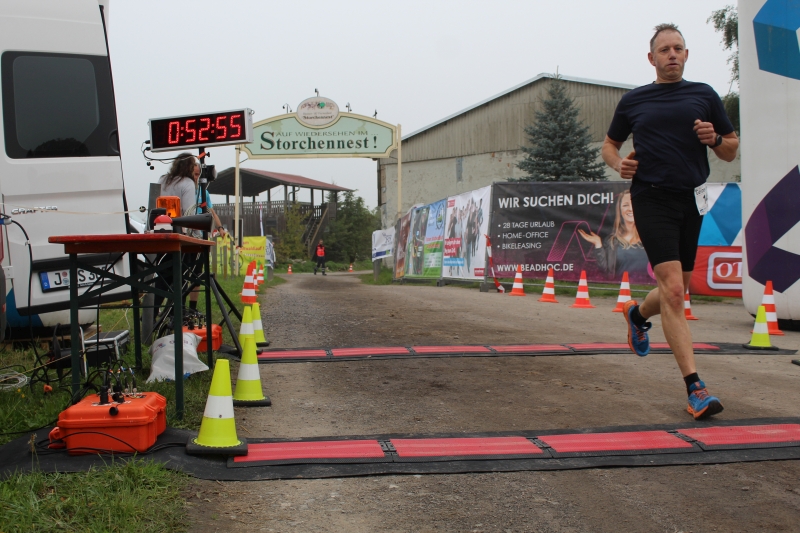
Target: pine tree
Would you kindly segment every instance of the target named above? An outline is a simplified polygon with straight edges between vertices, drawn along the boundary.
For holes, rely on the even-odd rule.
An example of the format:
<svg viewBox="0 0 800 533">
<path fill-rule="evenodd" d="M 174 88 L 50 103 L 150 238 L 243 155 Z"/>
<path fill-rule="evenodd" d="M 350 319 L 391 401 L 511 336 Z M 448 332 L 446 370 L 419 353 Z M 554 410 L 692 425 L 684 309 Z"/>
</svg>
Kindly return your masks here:
<svg viewBox="0 0 800 533">
<path fill-rule="evenodd" d="M 531 146 L 520 147 L 527 157 L 518 163 L 518 168 L 526 172 L 528 176 L 508 181 L 542 181 L 546 182 L 565 181 L 603 181 L 607 180 L 602 163 L 598 161 L 599 148 L 590 148 L 591 139 L 587 128 L 578 118 L 579 109 L 573 99 L 567 95 L 565 83 L 556 76 L 552 81 L 548 90 L 548 98 L 543 101 L 544 110 L 535 112 L 535 124 L 527 126 L 525 130 Z"/>
</svg>

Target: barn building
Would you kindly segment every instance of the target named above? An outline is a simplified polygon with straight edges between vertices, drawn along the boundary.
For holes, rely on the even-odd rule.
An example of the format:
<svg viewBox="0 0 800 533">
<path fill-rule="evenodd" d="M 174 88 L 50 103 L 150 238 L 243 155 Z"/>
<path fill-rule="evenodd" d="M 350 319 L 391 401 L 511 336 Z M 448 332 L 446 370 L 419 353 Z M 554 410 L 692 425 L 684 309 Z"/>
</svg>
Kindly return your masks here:
<svg viewBox="0 0 800 533">
<path fill-rule="evenodd" d="M 495 182 L 525 176 L 516 164 L 526 155 L 519 148 L 528 142 L 523 128 L 534 122 L 536 111 L 542 110 L 552 75 L 540 74 L 527 81 L 404 136 L 402 140 L 402 155 L 401 210 L 397 210 L 397 150 L 388 158 L 378 159 L 378 203 L 381 209 L 383 227 L 392 226 L 399 216 L 415 204 L 426 204 L 449 196 L 483 187 Z M 580 108 L 579 118 L 589 129 L 593 146 L 601 146 L 617 104 L 623 95 L 636 86 L 560 75 L 566 84 L 568 93 Z M 724 163 L 709 150 L 711 173 L 709 180 L 719 182 L 738 181 L 741 172 L 739 157 L 732 163 Z M 625 155 L 633 149 L 630 138 L 620 150 Z M 606 172 L 610 180 L 619 180 L 619 175 L 606 166 Z"/>
</svg>

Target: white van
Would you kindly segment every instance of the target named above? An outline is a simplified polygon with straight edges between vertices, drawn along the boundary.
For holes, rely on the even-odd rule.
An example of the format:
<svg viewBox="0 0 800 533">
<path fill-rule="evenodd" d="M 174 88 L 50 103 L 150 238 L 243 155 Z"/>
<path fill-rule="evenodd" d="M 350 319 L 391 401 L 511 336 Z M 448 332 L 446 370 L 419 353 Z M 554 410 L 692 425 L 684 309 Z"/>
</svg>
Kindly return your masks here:
<svg viewBox="0 0 800 533">
<path fill-rule="evenodd" d="M 0 229 L 0 253 L 5 281 L 5 315 L 10 328 L 51 327 L 58 323 L 69 324 L 68 258 L 62 245 L 48 244 L 48 237 L 55 235 L 127 234 L 127 220 L 114 94 L 107 44 L 104 15 L 109 2 L 94 0 L 0 0 L 0 75 L 2 83 L 2 156 L 0 160 L 0 198 L 3 214 L 10 217 Z M 94 265 L 108 266 L 121 276 L 129 273 L 127 256 L 100 254 L 88 257 Z M 130 288 L 123 287 L 102 297 L 104 302 L 129 298 Z M 79 317 L 82 324 L 94 321 L 94 311 L 84 309 Z M 94 280 L 82 271 L 78 281 L 82 287 Z M 23 231 L 13 221 L 22 226 L 29 237 L 31 258 Z"/>
</svg>

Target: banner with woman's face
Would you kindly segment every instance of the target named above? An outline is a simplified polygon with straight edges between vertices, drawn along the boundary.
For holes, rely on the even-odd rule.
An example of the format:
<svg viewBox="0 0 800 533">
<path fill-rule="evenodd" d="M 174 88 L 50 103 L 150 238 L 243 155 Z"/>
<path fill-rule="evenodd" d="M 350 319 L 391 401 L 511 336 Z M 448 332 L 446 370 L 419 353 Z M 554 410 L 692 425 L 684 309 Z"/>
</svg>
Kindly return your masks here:
<svg viewBox="0 0 800 533">
<path fill-rule="evenodd" d="M 491 237 L 495 270 L 499 277 L 512 277 L 520 264 L 524 278 L 544 278 L 552 267 L 556 278 L 562 281 L 577 281 L 584 270 L 589 281 L 619 283 L 624 272 L 628 272 L 631 283 L 655 284 L 655 280 L 637 231 L 629 194 L 630 182 L 580 183 L 517 183 L 494 183 L 492 210 Z"/>
</svg>

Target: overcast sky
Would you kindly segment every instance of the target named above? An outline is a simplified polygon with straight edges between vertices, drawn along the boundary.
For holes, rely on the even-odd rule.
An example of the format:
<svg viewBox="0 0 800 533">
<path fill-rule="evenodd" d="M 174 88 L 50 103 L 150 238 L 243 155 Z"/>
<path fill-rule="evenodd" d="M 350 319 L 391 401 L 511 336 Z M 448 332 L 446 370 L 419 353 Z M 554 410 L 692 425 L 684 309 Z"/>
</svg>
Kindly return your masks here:
<svg viewBox="0 0 800 533">
<path fill-rule="evenodd" d="M 674 21 L 683 31 L 690 53 L 684 77 L 708 83 L 721 94 L 728 93 L 730 73 L 719 36 L 706 21 L 711 12 L 734 1 L 680 0 L 665 3 L 612 0 L 495 0 L 491 2 L 464 0 L 347 1 L 207 0 L 111 0 L 109 40 L 116 95 L 127 196 L 132 209 L 147 202 L 147 185 L 167 170 L 162 164 L 149 171 L 140 152 L 141 143 L 148 138 L 147 120 L 151 118 L 249 107 L 255 111 L 254 122 L 283 113 L 284 103 L 294 110 L 299 102 L 314 95 L 315 88 L 344 108 L 349 101 L 354 112 L 371 116 L 377 110 L 379 120 L 401 125 L 405 135 L 542 73 L 559 72 L 564 75 L 636 85 L 650 83 L 656 76 L 646 57 L 654 25 Z M 321 159 L 251 160 L 242 166 L 301 175 L 358 190 L 370 208 L 377 204 L 376 163 L 370 159 Z M 213 148 L 208 162 L 221 170 L 234 165 L 234 147 Z"/>
</svg>

